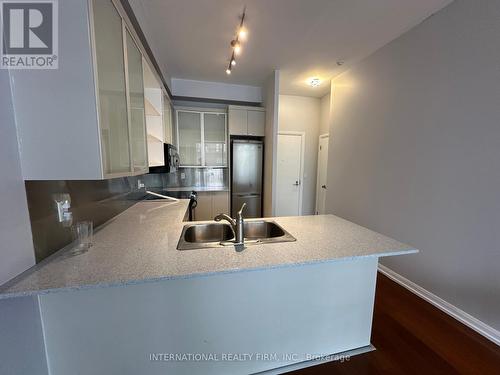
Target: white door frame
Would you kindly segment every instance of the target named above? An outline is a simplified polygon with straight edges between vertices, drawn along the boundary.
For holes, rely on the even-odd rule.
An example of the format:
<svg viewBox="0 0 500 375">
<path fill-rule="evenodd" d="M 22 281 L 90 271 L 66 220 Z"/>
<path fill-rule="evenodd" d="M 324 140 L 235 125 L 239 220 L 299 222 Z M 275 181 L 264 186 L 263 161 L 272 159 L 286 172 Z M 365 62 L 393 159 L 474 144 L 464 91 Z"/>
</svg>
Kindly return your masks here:
<svg viewBox="0 0 500 375">
<path fill-rule="evenodd" d="M 299 171 L 299 216 L 302 215 L 303 186 L 304 184 L 304 161 L 305 145 L 305 141 L 306 133 L 302 131 L 278 131 L 278 135 L 295 135 L 301 137 L 301 155 Z"/>
<path fill-rule="evenodd" d="M 319 166 L 320 152 L 320 143 L 322 138 L 329 138 L 329 133 L 324 133 L 326 134 L 321 134 L 318 138 L 318 147 L 317 168 L 317 172 L 316 193 L 316 197 L 315 202 L 316 200 L 315 209 L 315 213 L 319 212 L 319 196 L 318 192 L 321 187 L 320 186 L 320 170 Z M 327 156 L 327 162 L 328 160 L 328 154 Z"/>
</svg>

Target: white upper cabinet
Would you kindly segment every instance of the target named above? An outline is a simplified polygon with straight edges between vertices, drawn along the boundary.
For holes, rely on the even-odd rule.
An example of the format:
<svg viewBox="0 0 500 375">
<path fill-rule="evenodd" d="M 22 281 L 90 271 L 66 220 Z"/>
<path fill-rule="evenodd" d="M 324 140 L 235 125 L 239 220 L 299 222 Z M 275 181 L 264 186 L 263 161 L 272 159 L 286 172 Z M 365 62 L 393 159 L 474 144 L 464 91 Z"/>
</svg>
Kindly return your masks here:
<svg viewBox="0 0 500 375">
<path fill-rule="evenodd" d="M 265 112 L 262 110 L 248 110 L 247 115 L 248 124 L 247 131 L 248 136 L 259 136 L 263 137 L 265 134 Z"/>
<path fill-rule="evenodd" d="M 20 155 L 24 180 L 93 180 L 141 174 L 148 172 L 146 142 L 144 92 L 142 78 L 142 55 L 120 12 L 111 0 L 63 1 L 58 2 L 59 42 L 58 70 L 10 70 L 13 97 L 20 148 Z"/>
<path fill-rule="evenodd" d="M 209 111 L 176 109 L 177 137 L 177 143 L 180 161 L 181 166 L 190 167 L 223 167 L 227 166 L 227 134 L 226 113 Z"/>
<path fill-rule="evenodd" d="M 228 120 L 229 124 L 229 134 L 232 135 L 255 136 L 263 137 L 265 134 L 265 109 L 260 107 L 229 106 L 228 112 L 229 116 Z"/>
<path fill-rule="evenodd" d="M 145 94 L 147 139 L 148 151 L 148 163 L 150 167 L 165 166 L 164 149 L 164 143 L 172 144 L 172 105 L 167 95 L 163 90 L 159 80 L 153 72 L 153 71 L 145 60 L 143 60 L 143 67 Z"/>
<path fill-rule="evenodd" d="M 247 135 L 247 109 L 235 109 L 229 108 L 228 113 L 229 131 L 230 135 Z"/>
</svg>

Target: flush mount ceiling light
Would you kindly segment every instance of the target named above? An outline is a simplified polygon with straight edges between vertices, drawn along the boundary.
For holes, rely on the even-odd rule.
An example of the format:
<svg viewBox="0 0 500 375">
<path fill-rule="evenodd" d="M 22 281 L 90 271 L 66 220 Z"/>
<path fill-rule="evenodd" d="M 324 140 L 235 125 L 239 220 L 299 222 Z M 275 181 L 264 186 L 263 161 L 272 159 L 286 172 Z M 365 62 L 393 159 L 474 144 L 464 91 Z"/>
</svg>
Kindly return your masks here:
<svg viewBox="0 0 500 375">
<path fill-rule="evenodd" d="M 320 79 L 316 77 L 314 77 L 309 79 L 308 80 L 308 84 L 312 87 L 316 87 L 320 85 L 321 83 Z"/>
<path fill-rule="evenodd" d="M 241 20 L 235 37 L 230 43 L 232 50 L 230 59 L 226 71 L 226 75 L 230 75 L 232 71 L 232 67 L 236 65 L 236 61 L 235 57 L 241 53 L 242 47 L 241 42 L 246 40 L 248 35 L 248 31 L 244 25 L 245 16 L 246 12 L 246 7 L 245 7 L 241 16 Z"/>
</svg>

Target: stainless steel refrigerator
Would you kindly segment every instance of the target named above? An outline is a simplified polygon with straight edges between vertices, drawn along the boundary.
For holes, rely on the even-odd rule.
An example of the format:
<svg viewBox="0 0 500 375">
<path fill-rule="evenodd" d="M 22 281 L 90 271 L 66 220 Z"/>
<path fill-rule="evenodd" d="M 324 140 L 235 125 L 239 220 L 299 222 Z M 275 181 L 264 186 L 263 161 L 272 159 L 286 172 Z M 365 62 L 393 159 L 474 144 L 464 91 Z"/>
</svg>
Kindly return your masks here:
<svg viewBox="0 0 500 375">
<path fill-rule="evenodd" d="M 231 206 L 232 216 L 236 218 L 236 213 L 245 202 L 246 206 L 243 217 L 248 218 L 262 217 L 262 189 L 263 155 L 263 141 L 233 139 L 231 145 L 231 167 L 232 171 L 231 192 Z"/>
</svg>

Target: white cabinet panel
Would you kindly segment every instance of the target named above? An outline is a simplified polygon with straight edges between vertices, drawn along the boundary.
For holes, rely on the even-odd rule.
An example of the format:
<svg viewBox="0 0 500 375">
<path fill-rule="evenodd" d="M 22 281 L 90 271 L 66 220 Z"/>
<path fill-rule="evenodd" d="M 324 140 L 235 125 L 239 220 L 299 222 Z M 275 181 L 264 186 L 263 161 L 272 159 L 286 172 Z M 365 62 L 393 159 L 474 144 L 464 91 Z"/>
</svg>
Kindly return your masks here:
<svg viewBox="0 0 500 375">
<path fill-rule="evenodd" d="M 247 135 L 247 111 L 243 109 L 229 109 L 229 135 Z"/>
<path fill-rule="evenodd" d="M 265 112 L 261 111 L 249 110 L 247 115 L 248 123 L 248 135 L 255 136 L 265 136 Z"/>
<path fill-rule="evenodd" d="M 230 214 L 229 201 L 229 192 L 223 191 L 216 191 L 212 192 L 198 192 L 198 204 L 195 210 L 195 221 L 212 220 L 217 215 L 221 213 Z"/>
<path fill-rule="evenodd" d="M 254 136 L 265 137 L 265 110 L 260 107 L 229 106 L 228 110 L 229 116 L 228 120 L 229 124 L 229 134 L 233 135 Z"/>
<path fill-rule="evenodd" d="M 99 130 L 97 125 L 96 88 L 94 84 L 94 73 L 92 45 L 89 38 L 89 8 L 87 1 L 58 1 L 59 25 L 59 68 L 52 70 L 10 70 L 13 100 L 19 140 L 23 146 L 19 152 L 24 180 L 55 180 L 78 179 L 93 180 L 102 178 L 101 150 L 99 140 Z M 0 100 L 4 104 L 5 99 L 3 96 Z"/>
</svg>

